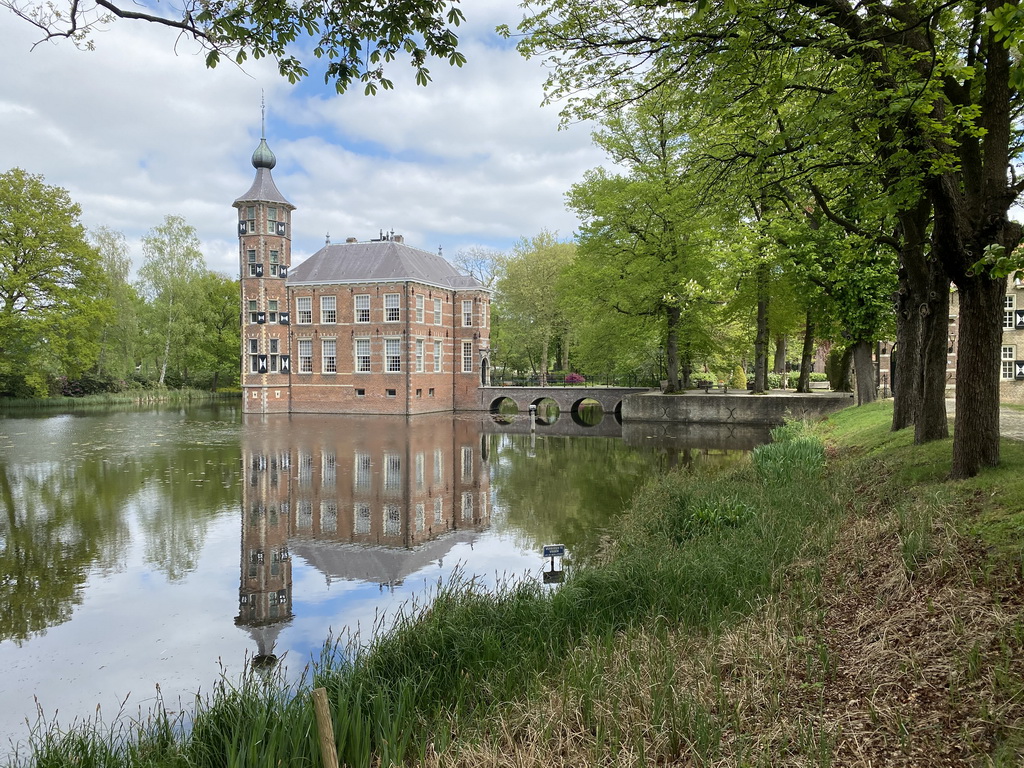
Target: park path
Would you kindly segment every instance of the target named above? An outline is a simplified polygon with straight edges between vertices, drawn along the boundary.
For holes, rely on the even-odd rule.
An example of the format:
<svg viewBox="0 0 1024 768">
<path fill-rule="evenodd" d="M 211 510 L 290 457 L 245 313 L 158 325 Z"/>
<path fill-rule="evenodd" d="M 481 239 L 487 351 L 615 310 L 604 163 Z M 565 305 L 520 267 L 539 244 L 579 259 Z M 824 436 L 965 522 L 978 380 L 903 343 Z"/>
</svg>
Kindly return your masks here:
<svg viewBox="0 0 1024 768">
<path fill-rule="evenodd" d="M 1020 441 L 1024 441 L 1024 411 L 1003 407 L 1000 410 L 1000 433 L 1003 437 Z M 952 417 L 955 410 L 955 401 L 951 398 L 947 398 L 946 403 L 947 413 Z"/>
</svg>

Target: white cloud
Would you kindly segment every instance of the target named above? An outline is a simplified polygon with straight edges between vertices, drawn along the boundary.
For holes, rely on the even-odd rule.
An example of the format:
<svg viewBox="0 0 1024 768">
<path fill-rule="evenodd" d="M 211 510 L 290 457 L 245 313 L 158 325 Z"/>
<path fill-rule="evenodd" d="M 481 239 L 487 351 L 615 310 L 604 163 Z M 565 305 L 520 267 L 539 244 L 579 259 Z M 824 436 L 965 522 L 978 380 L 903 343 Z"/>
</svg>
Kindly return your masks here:
<svg viewBox="0 0 1024 768">
<path fill-rule="evenodd" d="M 237 275 L 237 248 L 232 201 L 249 187 L 254 172 L 248 162 L 258 139 L 261 89 L 268 105 L 267 138 L 278 159 L 274 177 L 282 193 L 297 206 L 292 258 L 297 263 L 320 247 L 328 231 L 334 240 L 375 237 L 381 227 L 403 233 L 409 243 L 431 250 L 441 246 L 448 257 L 469 244 L 503 248 L 546 227 L 570 236 L 577 221 L 563 206 L 563 193 L 603 158 L 583 125 L 558 132 L 557 107 L 541 108 L 543 71 L 537 62 L 525 61 L 492 34 L 496 23 L 515 24 L 519 12 L 512 0 L 476 0 L 463 8 L 470 20 L 460 31 L 461 47 L 470 61 L 461 70 L 436 61 L 430 64 L 434 83 L 423 89 L 411 83 L 411 68 L 399 60 L 392 71 L 397 90 L 365 98 L 358 86 L 341 98 L 314 76 L 296 88 L 278 76 L 272 61 L 253 62 L 243 71 L 227 62 L 210 71 L 193 44 L 153 25 L 120 21 L 94 36 L 95 51 L 80 51 L 69 43 L 33 45 L 34 29 L 9 16 L 0 27 L 0 69 L 11 74 L 0 87 L 0 170 L 18 166 L 66 189 L 82 207 L 85 226 L 105 225 L 124 232 L 141 259 L 140 237 L 170 214 L 181 215 L 198 230 L 210 268 Z"/>
</svg>

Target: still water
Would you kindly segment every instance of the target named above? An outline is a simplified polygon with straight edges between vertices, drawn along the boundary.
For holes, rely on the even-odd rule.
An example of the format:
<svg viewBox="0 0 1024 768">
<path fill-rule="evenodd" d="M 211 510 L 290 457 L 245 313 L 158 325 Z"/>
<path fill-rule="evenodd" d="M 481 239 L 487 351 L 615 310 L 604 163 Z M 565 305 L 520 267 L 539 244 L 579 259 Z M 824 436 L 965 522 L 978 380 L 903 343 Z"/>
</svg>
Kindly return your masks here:
<svg viewBox="0 0 1024 768">
<path fill-rule="evenodd" d="M 507 577 L 543 578 L 542 544 L 565 543 L 571 560 L 588 556 L 641 481 L 678 463 L 728 461 L 768 436 L 758 432 L 619 425 L 610 417 L 589 428 L 558 418 L 531 431 L 526 420 L 468 416 L 369 417 L 286 415 L 244 418 L 233 406 L 0 419 L 0 669 L 0 756 L 41 718 L 66 725 L 99 715 L 107 721 L 161 704 L 172 711 L 185 706 L 223 675 L 235 678 L 246 665 L 275 657 L 296 676 L 329 637 L 358 631 L 364 640 L 403 604 L 426 595 L 457 572 L 489 585 Z"/>
</svg>

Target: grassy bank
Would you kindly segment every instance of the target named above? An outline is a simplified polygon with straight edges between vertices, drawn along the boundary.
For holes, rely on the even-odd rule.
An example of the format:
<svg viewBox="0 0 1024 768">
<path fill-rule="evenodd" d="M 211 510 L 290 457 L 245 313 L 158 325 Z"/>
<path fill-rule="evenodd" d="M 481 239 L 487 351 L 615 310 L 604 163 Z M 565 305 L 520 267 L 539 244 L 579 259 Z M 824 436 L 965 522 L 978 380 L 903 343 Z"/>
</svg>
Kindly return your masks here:
<svg viewBox="0 0 1024 768">
<path fill-rule="evenodd" d="M 203 390 L 154 388 L 155 389 L 135 389 L 123 392 L 87 395 L 80 397 L 18 398 L 0 398 L 0 412 L 51 411 L 69 411 L 118 406 L 146 406 L 158 404 L 181 404 L 236 400 L 240 398 L 240 392 L 212 392 Z"/>
<path fill-rule="evenodd" d="M 256 674 L 197 703 L 188 723 L 166 717 L 104 729 L 41 732 L 25 765 L 253 766 L 320 765 L 308 687 L 323 685 L 329 692 L 341 762 L 355 767 L 400 762 L 433 766 L 706 765 L 1018 765 L 1024 748 L 1024 716 L 1021 528 L 1024 449 L 1006 444 L 1003 466 L 969 482 L 945 483 L 950 445 L 913 447 L 909 435 L 890 433 L 885 405 L 839 413 L 813 437 L 794 424 L 781 431 L 778 443 L 757 450 L 748 464 L 714 473 L 673 472 L 639 493 L 599 563 L 579 568 L 555 591 L 533 583 L 507 584 L 490 594 L 458 580 L 442 587 L 429 609 L 412 610 L 367 650 L 331 645 L 308 681 L 292 689 Z"/>
</svg>

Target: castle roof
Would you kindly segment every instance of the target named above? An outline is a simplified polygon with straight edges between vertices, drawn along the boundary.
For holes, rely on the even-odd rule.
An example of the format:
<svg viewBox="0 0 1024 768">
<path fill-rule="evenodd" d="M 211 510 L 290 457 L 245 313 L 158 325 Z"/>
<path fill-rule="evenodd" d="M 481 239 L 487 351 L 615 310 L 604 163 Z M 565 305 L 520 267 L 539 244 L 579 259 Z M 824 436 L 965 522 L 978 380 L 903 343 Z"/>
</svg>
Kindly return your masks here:
<svg viewBox="0 0 1024 768">
<path fill-rule="evenodd" d="M 261 138 L 260 143 L 253 154 L 251 162 L 256 169 L 256 175 L 252 184 L 248 191 L 234 201 L 234 205 L 251 202 L 275 202 L 294 210 L 293 205 L 287 201 L 277 188 L 271 173 L 276 164 L 276 157 L 267 144 L 265 138 Z"/>
<path fill-rule="evenodd" d="M 483 286 L 476 278 L 462 274 L 440 255 L 411 247 L 396 239 L 375 241 L 328 244 L 289 272 L 288 285 L 313 284 L 347 284 L 412 281 L 447 289 L 482 290 Z"/>
</svg>

